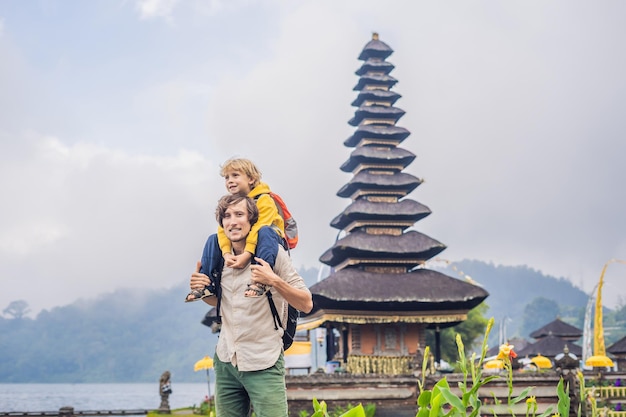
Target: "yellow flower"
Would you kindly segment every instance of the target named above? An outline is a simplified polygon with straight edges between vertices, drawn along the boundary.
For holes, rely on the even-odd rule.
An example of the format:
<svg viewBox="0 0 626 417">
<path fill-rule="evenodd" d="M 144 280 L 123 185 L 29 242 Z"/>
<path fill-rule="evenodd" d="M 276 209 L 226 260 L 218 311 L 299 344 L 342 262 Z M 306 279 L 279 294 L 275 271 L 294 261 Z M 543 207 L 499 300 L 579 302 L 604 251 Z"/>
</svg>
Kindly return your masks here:
<svg viewBox="0 0 626 417">
<path fill-rule="evenodd" d="M 531 396 L 527 398 L 526 402 L 527 406 L 527 410 L 531 410 L 532 407 L 533 413 L 536 413 L 538 407 L 537 403 L 536 398 L 535 396 Z"/>
<path fill-rule="evenodd" d="M 507 343 L 500 345 L 499 352 L 497 357 L 498 359 L 513 358 L 517 357 L 517 354 L 513 351 L 514 345 L 511 345 Z"/>
</svg>

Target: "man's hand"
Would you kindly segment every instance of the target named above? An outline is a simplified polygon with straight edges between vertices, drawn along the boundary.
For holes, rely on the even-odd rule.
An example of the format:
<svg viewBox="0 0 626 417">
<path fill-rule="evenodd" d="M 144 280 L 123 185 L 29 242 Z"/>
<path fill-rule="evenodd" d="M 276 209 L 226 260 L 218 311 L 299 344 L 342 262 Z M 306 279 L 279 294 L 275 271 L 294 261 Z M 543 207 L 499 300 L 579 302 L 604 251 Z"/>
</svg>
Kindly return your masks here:
<svg viewBox="0 0 626 417">
<path fill-rule="evenodd" d="M 255 257 L 255 260 L 259 263 L 256 265 L 251 265 L 251 277 L 253 283 L 266 285 L 271 287 L 280 293 L 285 300 L 291 305 L 302 312 L 309 313 L 313 307 L 312 297 L 310 291 L 293 287 L 274 272 L 269 264 L 261 258 Z"/>
<path fill-rule="evenodd" d="M 224 257 L 225 262 L 225 266 L 236 269 L 241 269 L 245 267 L 251 260 L 252 256 L 249 252 L 244 252 L 239 255 L 225 254 Z"/>
<path fill-rule="evenodd" d="M 253 283 L 258 283 L 270 286 L 274 285 L 274 281 L 277 277 L 269 264 L 264 260 L 255 256 L 255 260 L 259 263 L 255 265 L 251 265 L 251 276 Z"/>
</svg>

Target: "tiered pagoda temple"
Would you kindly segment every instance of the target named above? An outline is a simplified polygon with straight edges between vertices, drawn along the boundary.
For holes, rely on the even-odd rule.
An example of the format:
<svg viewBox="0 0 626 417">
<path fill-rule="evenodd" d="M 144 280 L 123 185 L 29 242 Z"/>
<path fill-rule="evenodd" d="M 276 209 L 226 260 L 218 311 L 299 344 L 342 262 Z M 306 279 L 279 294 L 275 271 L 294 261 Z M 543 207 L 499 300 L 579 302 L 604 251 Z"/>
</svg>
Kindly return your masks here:
<svg viewBox="0 0 626 417">
<path fill-rule="evenodd" d="M 437 338 L 440 329 L 462 323 L 467 317 L 467 313 L 489 295 L 483 288 L 426 268 L 424 263 L 447 248 L 444 244 L 411 228 L 416 222 L 431 214 L 429 207 L 406 197 L 421 184 L 422 180 L 402 171 L 415 160 L 415 154 L 398 146 L 411 134 L 408 130 L 396 125 L 405 112 L 394 105 L 401 95 L 392 90 L 398 80 L 389 75 L 395 66 L 386 60 L 394 51 L 374 34 L 371 41 L 366 44 L 358 58 L 363 62 L 356 74 L 360 77 L 354 89 L 358 94 L 352 105 L 356 107 L 355 115 L 348 123 L 356 128 L 343 145 L 354 149 L 340 169 L 353 175 L 352 179 L 337 192 L 337 196 L 351 199 L 351 203 L 330 223 L 332 227 L 340 230 L 340 238 L 320 257 L 320 261 L 330 267 L 330 274 L 311 288 L 314 304 L 314 310 L 300 320 L 300 328 L 310 329 L 320 327 L 327 328 L 327 361 L 340 361 L 342 367 L 352 374 L 379 374 L 398 375 L 411 374 L 416 361 L 425 346 L 426 329 L 435 329 Z"/>
</svg>

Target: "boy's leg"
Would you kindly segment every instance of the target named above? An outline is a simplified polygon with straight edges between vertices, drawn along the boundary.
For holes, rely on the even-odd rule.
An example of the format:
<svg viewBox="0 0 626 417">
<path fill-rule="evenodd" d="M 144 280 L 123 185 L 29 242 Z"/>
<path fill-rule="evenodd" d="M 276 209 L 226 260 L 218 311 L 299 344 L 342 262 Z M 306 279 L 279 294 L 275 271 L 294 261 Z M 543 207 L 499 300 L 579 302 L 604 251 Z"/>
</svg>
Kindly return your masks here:
<svg viewBox="0 0 626 417">
<path fill-rule="evenodd" d="M 206 296 L 217 293 L 223 266 L 223 257 L 218 242 L 217 234 L 212 234 L 207 240 L 205 244 L 201 258 L 201 265 L 200 272 L 205 274 L 210 278 L 211 282 L 203 291 L 193 291 L 189 293 L 185 301 L 188 302 L 197 301 Z"/>
<path fill-rule="evenodd" d="M 288 412 L 285 379 L 284 357 L 282 353 L 273 367 L 261 371 L 247 372 L 242 373 L 242 382 L 250 398 L 254 412 L 257 417 L 288 417 Z"/>
<path fill-rule="evenodd" d="M 200 272 L 206 274 L 211 279 L 211 283 L 206 287 L 211 293 L 216 294 L 216 286 L 219 285 L 220 280 L 224 262 L 221 250 L 219 246 L 217 234 L 212 234 L 207 240 L 204 247 L 201 259 L 201 264 Z"/>
<path fill-rule="evenodd" d="M 283 240 L 273 227 L 269 226 L 264 226 L 259 229 L 255 257 L 261 258 L 269 264 L 272 269 L 274 268 L 278 252 L 278 245 L 283 245 Z M 267 286 L 257 283 L 255 284 L 249 284 L 245 294 L 248 297 L 261 297 L 267 290 Z M 252 264 L 258 263 L 252 258 Z"/>
<path fill-rule="evenodd" d="M 255 256 L 260 258 L 269 263 L 272 268 L 274 268 L 278 252 L 278 245 L 283 245 L 283 240 L 273 227 L 269 226 L 264 226 L 259 229 Z"/>
</svg>

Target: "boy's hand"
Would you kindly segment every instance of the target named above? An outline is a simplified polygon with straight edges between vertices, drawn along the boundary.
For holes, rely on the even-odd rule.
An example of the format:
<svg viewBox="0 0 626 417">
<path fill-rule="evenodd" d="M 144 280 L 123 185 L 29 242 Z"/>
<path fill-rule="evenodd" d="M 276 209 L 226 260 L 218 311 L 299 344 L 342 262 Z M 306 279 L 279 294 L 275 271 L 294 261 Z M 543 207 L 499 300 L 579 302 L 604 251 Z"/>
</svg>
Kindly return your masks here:
<svg viewBox="0 0 626 417">
<path fill-rule="evenodd" d="M 224 253 L 223 256 L 224 261 L 224 265 L 228 267 L 232 267 L 232 264 L 236 262 L 235 256 L 231 253 Z"/>
<path fill-rule="evenodd" d="M 202 263 L 198 260 L 195 271 L 192 274 L 190 280 L 190 290 L 202 290 L 206 286 L 210 284 L 211 282 L 208 276 L 200 272 L 201 267 Z"/>
<path fill-rule="evenodd" d="M 236 256 L 231 254 L 228 258 L 224 257 L 226 266 L 236 269 L 241 269 L 245 267 L 251 260 L 252 256 L 249 252 L 244 252 L 241 254 Z"/>
</svg>

